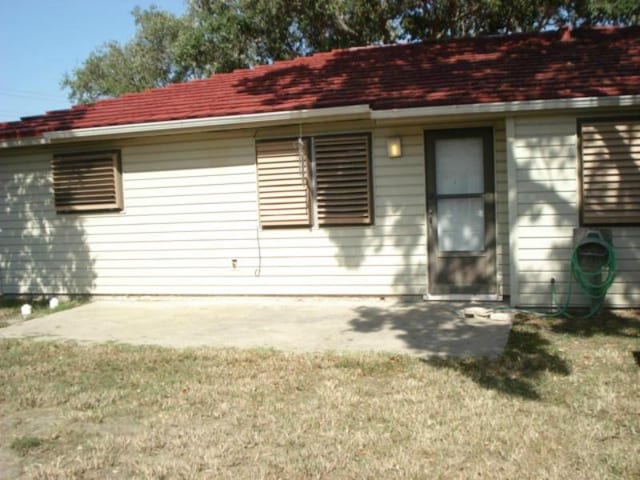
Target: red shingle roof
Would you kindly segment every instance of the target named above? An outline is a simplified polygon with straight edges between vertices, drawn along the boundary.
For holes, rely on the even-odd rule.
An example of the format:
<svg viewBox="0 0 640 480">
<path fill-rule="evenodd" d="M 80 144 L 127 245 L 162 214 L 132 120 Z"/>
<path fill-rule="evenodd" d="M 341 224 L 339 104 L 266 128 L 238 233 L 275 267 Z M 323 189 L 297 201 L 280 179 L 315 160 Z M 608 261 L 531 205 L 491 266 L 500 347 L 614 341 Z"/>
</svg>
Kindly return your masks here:
<svg viewBox="0 0 640 480">
<path fill-rule="evenodd" d="M 640 94 L 640 27 L 592 29 L 478 38 L 337 50 L 250 69 L 215 75 L 209 78 L 99 101 L 94 104 L 25 118 L 18 122 L 0 123 L 0 138 L 6 139 L 38 136 L 44 132 L 139 123 L 367 104 L 374 110 L 386 109 L 566 98 L 597 97 Z"/>
</svg>

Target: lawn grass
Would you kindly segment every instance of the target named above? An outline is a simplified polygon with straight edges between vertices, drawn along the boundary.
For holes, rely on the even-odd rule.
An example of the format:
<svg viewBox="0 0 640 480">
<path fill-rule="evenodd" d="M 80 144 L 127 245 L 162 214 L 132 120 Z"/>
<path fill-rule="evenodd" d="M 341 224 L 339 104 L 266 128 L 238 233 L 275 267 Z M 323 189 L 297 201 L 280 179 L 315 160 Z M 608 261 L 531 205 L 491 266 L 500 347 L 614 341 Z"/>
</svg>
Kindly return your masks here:
<svg viewBox="0 0 640 480">
<path fill-rule="evenodd" d="M 607 315 L 587 323 L 529 317 L 514 325 L 505 353 L 499 359 L 425 359 L 377 354 L 287 354 L 266 350 L 171 349 L 109 345 L 90 346 L 23 340 L 0 341 L 0 470 L 8 478 L 77 479 L 128 478 L 491 478 L 640 478 L 640 370 L 631 352 L 640 349 L 640 322 L 637 311 Z"/>
</svg>

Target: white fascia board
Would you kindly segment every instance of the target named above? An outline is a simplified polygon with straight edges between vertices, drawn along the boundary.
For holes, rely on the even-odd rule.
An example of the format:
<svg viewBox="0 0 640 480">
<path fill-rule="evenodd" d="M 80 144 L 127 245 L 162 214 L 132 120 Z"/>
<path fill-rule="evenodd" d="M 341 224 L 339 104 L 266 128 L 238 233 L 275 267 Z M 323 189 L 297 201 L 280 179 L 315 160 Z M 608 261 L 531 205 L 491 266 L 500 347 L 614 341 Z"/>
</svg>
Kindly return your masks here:
<svg viewBox="0 0 640 480">
<path fill-rule="evenodd" d="M 42 145 L 48 144 L 50 142 L 45 139 L 41 137 L 27 137 L 29 138 L 9 139 L 0 139 L 0 148 L 9 148 L 26 147 Z"/>
<path fill-rule="evenodd" d="M 429 117 L 501 113 L 519 113 L 556 110 L 616 107 L 640 106 L 640 95 L 626 95 L 611 97 L 592 97 L 557 99 L 525 101 L 485 103 L 474 104 L 442 106 L 434 107 L 423 107 L 400 109 L 378 110 L 372 111 L 371 118 L 375 120 L 390 120 L 420 117 Z"/>
<path fill-rule="evenodd" d="M 291 122 L 299 122 L 312 120 L 343 119 L 369 119 L 371 110 L 368 105 L 355 105 L 344 107 L 338 107 L 252 114 L 156 122 L 150 123 L 141 123 L 70 130 L 49 132 L 43 134 L 44 139 L 50 142 L 62 140 L 98 138 L 115 136 L 160 133 L 222 128 L 237 128 L 268 123 Z"/>
</svg>

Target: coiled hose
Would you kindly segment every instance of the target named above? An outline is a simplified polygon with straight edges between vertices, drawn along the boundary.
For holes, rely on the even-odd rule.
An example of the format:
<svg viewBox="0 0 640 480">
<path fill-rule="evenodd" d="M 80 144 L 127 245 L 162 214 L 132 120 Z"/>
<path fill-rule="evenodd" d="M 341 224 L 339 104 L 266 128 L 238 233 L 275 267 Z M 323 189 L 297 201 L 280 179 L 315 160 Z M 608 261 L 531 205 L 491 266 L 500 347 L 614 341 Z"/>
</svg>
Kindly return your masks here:
<svg viewBox="0 0 640 480">
<path fill-rule="evenodd" d="M 572 252 L 570 267 L 570 274 L 569 285 L 564 304 L 556 311 L 546 316 L 573 318 L 568 312 L 572 293 L 573 282 L 575 281 L 585 295 L 591 299 L 591 305 L 588 314 L 581 318 L 588 319 L 600 312 L 604 303 L 605 297 L 615 278 L 617 270 L 615 251 L 610 243 L 604 240 L 600 234 L 596 237 L 588 237 L 582 242 L 575 246 Z M 606 252 L 607 261 L 600 267 L 586 272 L 580 265 L 580 249 L 587 243 L 593 243 L 598 244 L 603 247 Z M 557 305 L 557 296 L 554 285 L 552 292 L 552 299 L 554 304 Z"/>
</svg>

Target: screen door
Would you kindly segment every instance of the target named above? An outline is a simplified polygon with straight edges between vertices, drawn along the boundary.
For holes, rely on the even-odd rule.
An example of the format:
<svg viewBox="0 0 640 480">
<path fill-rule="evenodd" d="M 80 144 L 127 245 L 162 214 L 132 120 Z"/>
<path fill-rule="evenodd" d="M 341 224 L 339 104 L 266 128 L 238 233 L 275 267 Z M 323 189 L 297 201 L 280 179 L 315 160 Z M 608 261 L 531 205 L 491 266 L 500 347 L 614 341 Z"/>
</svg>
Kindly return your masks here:
<svg viewBox="0 0 640 480">
<path fill-rule="evenodd" d="M 476 129 L 425 131 L 427 185 L 427 197 L 429 293 L 435 295 L 458 294 L 493 294 L 497 292 L 495 243 L 495 204 L 493 158 L 493 132 L 491 128 Z"/>
</svg>

